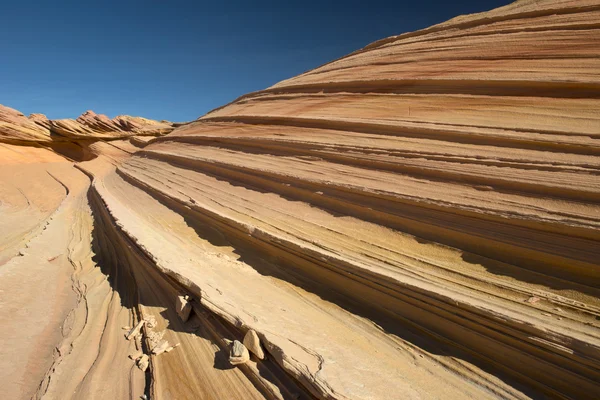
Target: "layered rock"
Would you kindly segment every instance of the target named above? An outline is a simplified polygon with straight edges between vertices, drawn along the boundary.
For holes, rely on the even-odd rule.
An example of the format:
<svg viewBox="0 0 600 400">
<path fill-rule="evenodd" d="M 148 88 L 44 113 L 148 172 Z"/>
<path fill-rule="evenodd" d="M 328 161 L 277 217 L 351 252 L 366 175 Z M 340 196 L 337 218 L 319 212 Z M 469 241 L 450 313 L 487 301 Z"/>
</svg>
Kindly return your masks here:
<svg viewBox="0 0 600 400">
<path fill-rule="evenodd" d="M 50 130 L 51 125 L 49 120 L 46 115 L 39 113 L 31 113 L 28 118 L 32 121 L 44 128 Z"/>
<path fill-rule="evenodd" d="M 157 268 L 187 286 L 207 308 L 236 324 L 259 333 L 268 352 L 316 396 L 327 398 L 413 398 L 464 398 L 537 396 L 591 398 L 600 390 L 600 291 L 599 148 L 600 4 L 596 1 L 521 1 L 491 12 L 461 17 L 424 30 L 381 40 L 345 57 L 261 91 L 247 95 L 153 142 L 121 165 L 95 188 L 126 233 L 156 259 Z M 181 246 L 183 229 L 144 218 L 153 211 L 169 222 L 179 213 L 196 231 L 187 231 L 188 243 Z M 352 315 L 366 318 L 382 328 L 352 323 Z M 162 232 L 158 241 L 146 232 Z M 223 257 L 221 246 L 234 248 Z M 219 230 L 218 240 L 206 227 Z M 428 360 L 414 364 L 414 356 Z M 136 203 L 137 211 L 126 213 Z"/>
<path fill-rule="evenodd" d="M 54 127 L 66 126 L 48 119 L 42 114 L 32 114 L 29 118 L 13 109 L 0 105 L 0 223 L 0 288 L 3 304 L 0 317 L 3 324 L 0 365 L 4 396 L 11 399 L 48 398 L 78 398 L 88 396 L 91 392 L 114 398 L 124 398 L 131 392 L 143 394 L 145 385 L 144 374 L 126 363 L 114 363 L 114 359 L 124 359 L 138 344 L 115 341 L 115 331 L 135 320 L 136 313 L 129 295 L 135 289 L 124 286 L 113 286 L 113 279 L 126 282 L 120 275 L 128 271 L 107 270 L 104 266 L 98 267 L 92 258 L 92 242 L 93 220 L 87 198 L 90 180 L 72 161 L 92 159 L 98 155 L 115 164 L 140 148 L 119 137 L 136 135 L 143 144 L 144 135 L 156 135 L 171 131 L 170 124 L 136 117 L 117 117 L 111 131 L 100 131 L 98 126 L 84 120 L 66 125 L 70 130 L 60 133 Z"/>
<path fill-rule="evenodd" d="M 75 120 L 71 119 L 50 120 L 50 129 L 53 133 L 67 138 L 76 139 L 102 139 L 123 138 L 137 135 L 144 136 L 159 136 L 170 132 L 174 129 L 172 123 L 165 121 L 158 121 L 147 119 L 141 117 L 121 116 L 117 116 L 113 120 L 102 114 L 97 114 L 92 111 L 87 111 Z"/>
<path fill-rule="evenodd" d="M 166 134 L 173 130 L 175 124 L 167 121 L 157 121 L 140 117 L 121 115 L 111 119 L 104 115 L 88 111 L 84 113 L 75 120 L 69 119 L 50 120 L 43 114 L 32 114 L 28 117 L 18 111 L 8 107 L 0 105 L 0 141 L 14 143 L 33 143 L 46 144 L 54 142 L 65 142 L 81 140 L 108 140 L 124 138 L 134 136 L 158 136 Z"/>
<path fill-rule="evenodd" d="M 163 136 L 102 141 L 162 129 L 166 123 L 127 117 L 109 118 L 89 112 L 74 120 L 48 121 L 41 114 L 24 119 L 65 139 L 95 138 L 88 148 L 99 157 L 70 168 L 65 161 L 54 167 L 40 166 L 35 179 L 53 195 L 37 198 L 19 184 L 0 194 L 15 210 L 45 204 L 49 210 L 66 197 L 52 220 L 48 210 L 25 222 L 35 227 L 48 220 L 49 231 L 6 265 L 26 275 L 28 263 L 49 283 L 47 263 L 70 262 L 77 271 L 71 278 L 78 291 L 76 313 L 64 326 L 75 326 L 61 342 L 41 385 L 29 388 L 39 397 L 83 397 L 100 392 L 110 383 L 111 397 L 145 394 L 153 398 L 310 398 L 371 399 L 596 398 L 600 390 L 600 146 L 600 90 L 600 1 L 547 0 L 522 1 L 485 13 L 459 17 L 424 30 L 384 39 L 316 69 L 241 98 Z M 128 351 L 148 369 L 145 386 L 140 371 L 123 381 L 132 365 L 122 364 Z M 21 113 L 5 110 L 4 124 L 25 137 Z M 27 297 L 45 311 L 54 301 L 48 290 L 43 298 Z M 157 345 L 182 343 L 178 351 L 152 355 Z M 0 286 L 17 294 L 14 277 L 4 277 L 0 268 Z M 140 330 L 127 342 L 120 327 L 140 324 Z M 49 341 L 42 328 L 38 325 L 31 335 Z M 92 267 L 90 245 L 104 275 Z M 24 370 L 32 349 L 16 365 Z M 146 320 L 153 320 L 152 333 L 141 327 Z M 84 174 L 93 182 L 86 197 Z M 10 238 L 12 248 L 22 244 Z"/>
<path fill-rule="evenodd" d="M 39 125 L 25 117 L 25 115 L 14 109 L 1 105 L 0 106 L 0 142 L 16 143 L 19 142 L 30 142 L 47 143 L 51 142 L 50 133 L 49 129 Z"/>
</svg>

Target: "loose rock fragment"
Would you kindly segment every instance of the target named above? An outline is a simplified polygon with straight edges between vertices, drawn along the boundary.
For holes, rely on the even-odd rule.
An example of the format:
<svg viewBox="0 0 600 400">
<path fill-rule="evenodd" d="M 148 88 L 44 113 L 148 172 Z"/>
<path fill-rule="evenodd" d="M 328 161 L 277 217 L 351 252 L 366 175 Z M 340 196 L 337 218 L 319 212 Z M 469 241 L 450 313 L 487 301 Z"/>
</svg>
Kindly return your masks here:
<svg viewBox="0 0 600 400">
<path fill-rule="evenodd" d="M 159 332 L 150 331 L 148 332 L 147 333 L 149 347 L 152 349 L 156 347 L 159 344 L 163 337 L 165 333 L 164 329 L 163 331 Z"/>
<path fill-rule="evenodd" d="M 540 298 L 535 296 L 530 296 L 526 301 L 527 303 L 534 304 L 540 301 L 541 300 Z"/>
<path fill-rule="evenodd" d="M 169 347 L 166 349 L 165 350 L 166 354 L 167 353 L 173 350 L 177 347 L 180 346 L 180 343 L 178 343 L 174 345 Z"/>
<path fill-rule="evenodd" d="M 153 328 L 157 326 L 157 322 L 154 316 L 153 315 L 149 315 L 143 318 L 149 328 Z"/>
<path fill-rule="evenodd" d="M 125 330 L 131 330 L 131 327 L 129 326 L 123 326 L 122 329 Z"/>
<path fill-rule="evenodd" d="M 135 337 L 139 334 L 142 327 L 145 323 L 147 321 L 142 320 L 132 329 L 130 330 L 126 336 L 127 340 L 130 340 Z"/>
<path fill-rule="evenodd" d="M 143 352 L 142 351 L 138 351 L 138 352 L 129 355 L 129 358 L 133 360 L 136 360 L 143 356 Z"/>
<path fill-rule="evenodd" d="M 243 364 L 249 361 L 250 357 L 248 349 L 242 343 L 237 340 L 234 340 L 230 348 L 230 355 L 229 360 L 232 365 L 236 365 Z"/>
<path fill-rule="evenodd" d="M 176 306 L 176 312 L 183 322 L 186 322 L 189 318 L 190 313 L 192 309 L 191 305 L 189 302 L 188 296 L 181 296 L 181 295 L 177 297 Z"/>
<path fill-rule="evenodd" d="M 165 352 L 169 345 L 168 341 L 165 340 L 160 343 L 152 349 L 152 353 L 156 355 L 163 354 L 161 353 Z"/>
<path fill-rule="evenodd" d="M 149 365 L 149 359 L 148 355 L 144 354 L 138 361 L 137 364 L 138 368 L 143 371 L 146 371 Z"/>
<path fill-rule="evenodd" d="M 264 352 L 261 346 L 259 337 L 254 330 L 250 329 L 246 334 L 243 340 L 243 345 L 252 353 L 258 358 L 262 360 L 265 356 Z"/>
</svg>

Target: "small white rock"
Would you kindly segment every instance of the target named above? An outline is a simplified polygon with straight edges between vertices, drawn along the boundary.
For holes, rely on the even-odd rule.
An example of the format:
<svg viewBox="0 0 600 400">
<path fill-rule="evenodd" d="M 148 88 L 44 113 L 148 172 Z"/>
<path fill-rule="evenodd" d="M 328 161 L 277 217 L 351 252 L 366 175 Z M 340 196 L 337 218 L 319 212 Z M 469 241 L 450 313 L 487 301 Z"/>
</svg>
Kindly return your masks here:
<svg viewBox="0 0 600 400">
<path fill-rule="evenodd" d="M 147 327 L 151 328 L 155 328 L 157 326 L 157 322 L 156 318 L 152 315 L 148 315 L 144 318 L 145 324 L 146 322 Z"/>
<path fill-rule="evenodd" d="M 265 356 L 264 352 L 261 346 L 259 337 L 254 330 L 250 329 L 246 334 L 243 340 L 243 343 L 246 348 L 258 358 L 262 360 Z"/>
<path fill-rule="evenodd" d="M 142 327 L 145 323 L 147 321 L 142 320 L 132 329 L 130 330 L 126 336 L 127 340 L 130 340 L 135 337 L 139 334 Z"/>
<path fill-rule="evenodd" d="M 156 355 L 162 354 L 162 353 L 166 351 L 166 349 L 170 347 L 168 341 L 165 340 L 158 344 L 157 346 L 152 349 L 152 353 Z"/>
<path fill-rule="evenodd" d="M 173 350 L 179 346 L 180 346 L 180 343 L 178 343 L 174 345 L 169 347 L 166 349 L 165 350 L 166 354 L 167 353 Z"/>
<path fill-rule="evenodd" d="M 143 371 L 146 371 L 149 365 L 149 359 L 148 355 L 144 354 L 138 361 L 137 364 L 138 368 Z"/>
</svg>

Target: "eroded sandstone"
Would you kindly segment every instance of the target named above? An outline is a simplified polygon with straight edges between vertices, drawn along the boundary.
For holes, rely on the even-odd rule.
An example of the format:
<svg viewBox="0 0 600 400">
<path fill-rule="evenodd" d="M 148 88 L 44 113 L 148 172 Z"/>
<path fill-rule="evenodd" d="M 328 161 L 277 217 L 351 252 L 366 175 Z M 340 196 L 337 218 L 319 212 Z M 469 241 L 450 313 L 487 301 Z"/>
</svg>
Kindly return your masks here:
<svg viewBox="0 0 600 400">
<path fill-rule="evenodd" d="M 376 399 L 595 398 L 600 389 L 600 245 L 600 179 L 600 113 L 600 3 L 588 0 L 522 1 L 485 13 L 459 17 L 426 29 L 383 39 L 340 59 L 241 98 L 185 125 L 121 116 L 112 119 L 88 111 L 76 119 L 50 121 L 40 113 L 27 117 L 12 108 L 0 107 L 0 155 L 7 166 L 19 165 L 18 180 L 0 173 L 0 240 L 0 286 L 11 295 L 19 279 L 36 283 L 20 306 L 35 311 L 41 323 L 32 324 L 25 316 L 7 327 L 8 337 L 19 342 L 21 323 L 41 344 L 34 349 L 14 344 L 22 359 L 1 368 L 9 383 L 26 373 L 39 378 L 25 391 L 7 385 L 10 398 L 89 396 L 108 384 L 114 398 L 149 392 L 150 398 L 313 398 Z M 35 289 L 67 287 L 71 281 L 73 293 Z M 138 364 L 131 376 L 129 354 Z"/>
</svg>

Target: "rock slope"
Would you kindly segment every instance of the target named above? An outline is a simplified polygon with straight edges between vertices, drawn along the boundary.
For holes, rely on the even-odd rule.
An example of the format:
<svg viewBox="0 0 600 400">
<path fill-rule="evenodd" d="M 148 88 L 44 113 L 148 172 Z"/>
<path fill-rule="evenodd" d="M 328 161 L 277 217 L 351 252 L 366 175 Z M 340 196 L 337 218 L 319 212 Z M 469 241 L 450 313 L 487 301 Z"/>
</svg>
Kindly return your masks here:
<svg viewBox="0 0 600 400">
<path fill-rule="evenodd" d="M 28 119 L 11 109 L 0 113 L 2 136 L 42 142 L 44 128 L 69 141 L 95 140 L 85 148 L 94 156 L 74 164 L 47 149 L 1 144 L 0 153 L 17 163 L 35 156 L 34 165 L 23 170 L 39 189 L 16 183 L 0 187 L 1 227 L 10 225 L 5 215 L 23 223 L 21 230 L 0 237 L 7 249 L 1 249 L 0 287 L 18 297 L 13 281 L 54 279 L 56 288 L 66 280 L 70 263 L 75 296 L 28 296 L 22 306 L 39 307 L 43 326 L 35 326 L 22 314 L 18 323 L 29 324 L 37 348 L 18 347 L 26 356 L 13 368 L 2 365 L 15 398 L 139 397 L 142 393 L 151 398 L 502 399 L 551 398 L 596 399 L 600 392 L 600 39 L 600 1 L 581 0 L 523 0 L 489 12 L 459 17 L 426 29 L 388 38 L 262 91 L 249 94 L 161 137 L 129 134 L 152 131 L 162 123 L 85 114 L 76 120 L 50 121 L 37 114 Z M 266 356 L 233 366 L 233 342 L 240 355 L 250 333 Z M 44 263 L 57 263 L 57 273 L 42 277 Z M 181 320 L 182 298 L 191 309 L 190 319 Z M 11 340 L 18 340 L 20 325 L 10 324 Z M 28 385 L 23 376 L 29 368 L 38 379 Z M 54 355 L 46 343 L 58 341 Z M 37 196 L 41 187 L 49 196 Z"/>
</svg>

